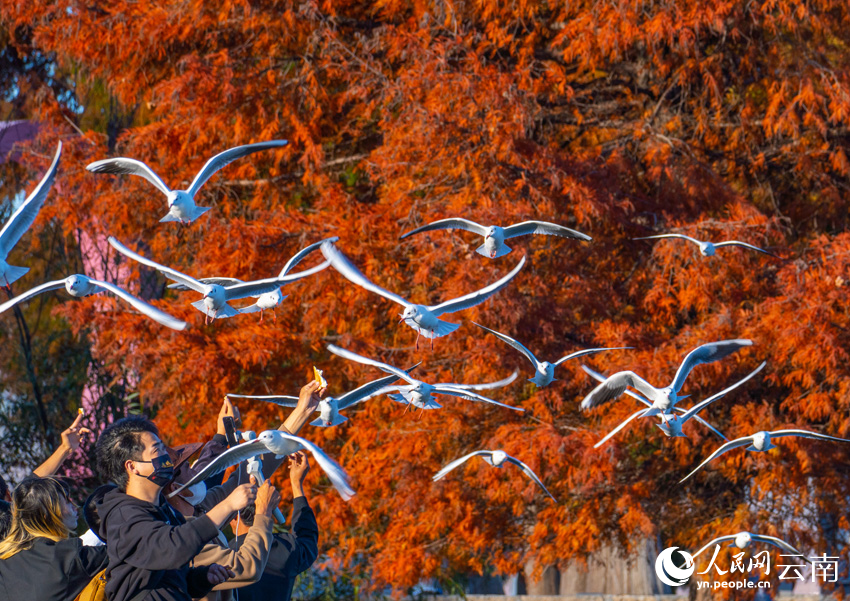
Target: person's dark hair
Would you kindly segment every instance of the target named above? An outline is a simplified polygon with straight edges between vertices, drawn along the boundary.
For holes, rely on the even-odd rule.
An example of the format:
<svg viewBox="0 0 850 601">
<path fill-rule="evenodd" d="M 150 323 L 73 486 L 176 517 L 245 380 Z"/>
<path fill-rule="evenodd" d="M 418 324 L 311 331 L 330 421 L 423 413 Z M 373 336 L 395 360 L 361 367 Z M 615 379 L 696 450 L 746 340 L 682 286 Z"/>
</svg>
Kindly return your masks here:
<svg viewBox="0 0 850 601">
<path fill-rule="evenodd" d="M 0 478 L 0 500 L 5 500 L 8 493 L 9 489 L 8 485 L 1 475 Z"/>
<path fill-rule="evenodd" d="M 12 514 L 11 503 L 0 499 L 0 541 L 7 536 L 12 520 Z"/>
<path fill-rule="evenodd" d="M 67 483 L 53 477 L 28 477 L 15 488 L 13 495 L 12 523 L 6 537 L 0 543 L 0 560 L 6 559 L 31 547 L 35 538 L 44 537 L 56 541 L 68 538 L 70 531 L 63 521 L 63 509 L 70 496 L 70 489 Z"/>
<path fill-rule="evenodd" d="M 239 511 L 239 515 L 241 520 L 245 525 L 249 527 L 253 526 L 256 509 L 255 503 L 252 503 Z"/>
<path fill-rule="evenodd" d="M 147 431 L 159 437 L 158 429 L 151 421 L 141 416 L 131 416 L 119 420 L 105 429 L 98 439 L 95 450 L 97 470 L 103 478 L 114 483 L 124 492 L 129 481 L 129 476 L 125 468 L 126 460 L 139 460 L 145 448 L 141 442 L 141 434 Z"/>
</svg>

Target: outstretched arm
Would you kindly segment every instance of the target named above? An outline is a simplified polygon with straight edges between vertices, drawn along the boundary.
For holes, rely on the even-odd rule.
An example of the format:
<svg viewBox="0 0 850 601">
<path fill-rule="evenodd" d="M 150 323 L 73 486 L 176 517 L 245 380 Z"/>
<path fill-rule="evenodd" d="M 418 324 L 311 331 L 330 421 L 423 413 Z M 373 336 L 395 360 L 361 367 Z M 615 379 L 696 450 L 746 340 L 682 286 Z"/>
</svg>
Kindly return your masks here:
<svg viewBox="0 0 850 601">
<path fill-rule="evenodd" d="M 81 437 L 92 432 L 88 428 L 79 426 L 85 414 L 80 412 L 70 427 L 61 433 L 61 444 L 49 458 L 34 470 L 33 474 L 41 478 L 53 475 L 57 472 L 69 455 L 79 448 Z"/>
</svg>

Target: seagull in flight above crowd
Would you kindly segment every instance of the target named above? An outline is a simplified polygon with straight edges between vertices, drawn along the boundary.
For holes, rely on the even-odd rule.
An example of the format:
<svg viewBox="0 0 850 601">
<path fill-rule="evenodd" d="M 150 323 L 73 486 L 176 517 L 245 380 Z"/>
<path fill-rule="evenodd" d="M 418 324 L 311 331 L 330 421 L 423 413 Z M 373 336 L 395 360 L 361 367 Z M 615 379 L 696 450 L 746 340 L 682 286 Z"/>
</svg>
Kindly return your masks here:
<svg viewBox="0 0 850 601">
<path fill-rule="evenodd" d="M 773 439 L 792 436 L 839 442 L 850 442 L 850 440 L 826 435 L 820 433 L 797 429 L 787 429 L 789 430 L 761 431 L 749 436 L 739 438 L 726 443 L 717 449 L 696 468 L 679 482 L 684 482 L 708 463 L 728 451 L 745 445 L 747 451 L 764 452 L 777 447 L 770 441 Z"/>
<path fill-rule="evenodd" d="M 475 384 L 439 383 L 432 386 L 439 387 L 447 386 L 468 391 L 490 390 L 504 387 L 516 380 L 519 373 L 517 369 L 509 377 L 494 382 Z M 403 404 L 410 404 L 409 399 L 410 395 L 405 396 L 403 393 L 393 393 L 390 391 L 399 389 L 399 387 L 387 386 L 373 393 L 373 396 L 379 396 L 385 393 L 393 401 Z M 435 405 L 427 408 L 438 408 L 439 406 L 434 403 Z"/>
<path fill-rule="evenodd" d="M 140 263 L 158 270 L 167 278 L 175 281 L 203 295 L 202 299 L 191 304 L 205 315 L 205 324 L 210 323 L 216 319 L 230 317 L 240 314 L 237 310 L 227 304 L 229 301 L 269 292 L 279 289 L 281 285 L 312 275 L 326 268 L 330 264 L 326 262 L 313 268 L 279 278 L 274 278 L 233 284 L 224 286 L 217 284 L 205 284 L 176 270 L 161 265 L 134 252 L 125 246 L 111 235 L 108 239 L 109 244 L 122 254 Z"/>
<path fill-rule="evenodd" d="M 57 173 L 58 165 L 62 150 L 62 143 L 59 142 L 52 162 L 47 172 L 33 191 L 20 205 L 14 212 L 0 232 L 0 281 L 11 295 L 10 285 L 29 271 L 29 268 L 12 266 L 7 263 L 8 255 L 35 220 L 45 200 Z"/>
<path fill-rule="evenodd" d="M 261 312 L 260 323 L 263 323 L 263 315 L 265 310 L 272 310 L 275 323 L 276 319 L 275 309 L 286 297 L 281 291 L 279 286 L 272 291 L 252 296 L 258 300 L 249 306 L 238 309 L 238 313 L 246 313 Z M 306 256 L 320 247 L 323 242 L 336 242 L 339 237 L 332 237 L 308 246 L 301 250 L 288 260 L 279 274 L 278 279 L 283 278 Z M 216 284 L 224 286 L 245 283 L 237 278 L 220 277 L 198 279 L 202 284 Z M 189 290 L 189 287 L 181 283 L 168 284 L 168 288 L 178 290 Z"/>
<path fill-rule="evenodd" d="M 493 334 L 497 337 L 523 354 L 532 364 L 535 368 L 535 375 L 528 380 L 533 383 L 538 387 L 542 388 L 555 381 L 554 374 L 554 369 L 568 360 L 587 355 L 604 351 L 629 349 L 633 347 L 595 348 L 582 350 L 572 353 L 561 358 L 554 363 L 546 361 L 540 361 L 522 344 L 516 340 L 508 336 L 473 322 L 479 327 Z"/>
<path fill-rule="evenodd" d="M 691 351 L 683 361 L 670 385 L 662 388 L 656 388 L 631 371 L 623 371 L 611 375 L 586 396 L 581 403 L 581 408 L 585 410 L 598 406 L 608 401 L 619 397 L 630 385 L 652 402 L 652 406 L 643 413 L 644 417 L 662 413 L 670 414 L 674 405 L 682 398 L 678 394 L 692 369 L 698 365 L 717 361 L 742 348 L 754 344 L 750 339 L 736 339 L 704 344 Z"/>
<path fill-rule="evenodd" d="M 127 174 L 140 176 L 152 184 L 166 196 L 169 211 L 159 222 L 167 222 L 178 221 L 182 224 L 190 223 L 208 211 L 210 207 L 198 207 L 194 201 L 194 197 L 206 181 L 222 168 L 235 160 L 255 152 L 281 147 L 289 144 L 285 139 L 238 146 L 219 153 L 209 160 L 197 174 L 187 190 L 170 190 L 160 177 L 144 163 L 138 160 L 120 157 L 100 160 L 90 164 L 85 168 L 92 173 Z"/>
<path fill-rule="evenodd" d="M 724 440 L 729 440 L 712 426 L 699 417 L 697 413 L 710 404 L 724 396 L 750 379 L 765 367 L 765 361 L 751 373 L 731 386 L 701 402 L 687 410 L 680 407 L 673 407 L 673 414 L 659 413 L 662 423 L 656 424 L 668 437 L 686 437 L 682 430 L 685 423 L 693 418 L 705 425 Z M 643 416 L 646 410 L 641 409 L 628 417 L 593 447 L 598 448 L 620 431 L 630 422 L 636 418 Z M 603 376 L 586 367 L 582 366 L 587 373 L 599 381 L 606 381 Z M 652 405 L 649 401 L 629 391 L 625 392 L 644 403 L 648 407 Z M 674 413 L 679 412 L 681 416 Z"/>
<path fill-rule="evenodd" d="M 773 545 L 793 555 L 798 556 L 810 563 L 814 563 L 796 549 L 789 544 L 779 538 L 763 535 L 751 533 L 744 531 L 733 535 L 727 535 L 716 538 L 704 546 L 692 555 L 694 559 L 709 547 L 720 544 L 726 541 L 731 541 L 729 546 L 734 546 L 741 549 L 747 548 L 752 541 L 761 542 Z"/>
<path fill-rule="evenodd" d="M 374 397 L 391 391 L 399 391 L 408 403 L 421 409 L 434 409 L 442 407 L 433 398 L 432 394 L 441 394 L 463 398 L 469 400 L 488 403 L 520 412 L 524 412 L 524 409 L 503 404 L 478 394 L 472 390 L 453 384 L 439 384 L 431 385 L 413 378 L 406 372 L 382 362 L 372 360 L 332 344 L 327 347 L 329 351 L 341 357 L 366 365 L 370 365 L 406 381 L 410 384 L 406 386 L 389 386 L 375 392 Z"/>
<path fill-rule="evenodd" d="M 437 481 L 443 478 L 450 472 L 473 457 L 479 456 L 487 463 L 493 467 L 502 468 L 505 462 L 508 462 L 518 466 L 526 475 L 542 488 L 551 499 L 557 503 L 557 501 L 552 495 L 534 472 L 534 471 L 521 461 L 507 454 L 501 450 L 480 450 L 468 454 L 451 462 L 433 476 L 433 481 Z"/>
<path fill-rule="evenodd" d="M 529 234 L 550 235 L 587 241 L 592 240 L 590 236 L 563 226 L 551 223 L 539 221 L 529 221 L 516 224 L 504 228 L 497 226 L 484 226 L 469 220 L 461 218 L 450 218 L 437 221 L 415 229 L 402 235 L 400 240 L 418 233 L 435 230 L 458 229 L 473 232 L 484 237 L 484 244 L 475 250 L 478 254 L 491 258 L 498 258 L 511 252 L 511 248 L 505 245 L 503 240 Z"/>
<path fill-rule="evenodd" d="M 404 307 L 399 323 L 403 322 L 417 331 L 416 350 L 420 334 L 431 340 L 431 348 L 433 348 L 433 339 L 447 335 L 456 330 L 460 325 L 440 320 L 439 316 L 476 306 L 505 287 L 519 272 L 525 264 L 524 256 L 515 268 L 501 279 L 480 290 L 455 299 L 431 306 L 414 304 L 395 294 L 371 282 L 331 243 L 326 242 L 321 245 L 322 252 L 336 270 L 344 277 L 358 286 L 375 293 Z"/>
<path fill-rule="evenodd" d="M 339 411 L 344 410 L 371 397 L 377 391 L 391 384 L 400 378 L 392 375 L 365 384 L 339 397 L 327 397 L 321 399 L 316 409 L 320 416 L 310 424 L 314 426 L 325 427 L 335 426 L 348 421 L 347 417 L 340 415 Z M 296 407 L 300 397 L 287 395 L 251 395 L 227 394 L 228 397 L 261 400 L 286 407 Z M 405 371 L 409 373 L 421 364 L 418 363 Z"/>
<path fill-rule="evenodd" d="M 64 287 L 71 296 L 79 298 L 102 292 L 110 292 L 132 306 L 141 313 L 147 316 L 161 324 L 178 331 L 185 329 L 189 324 L 173 317 L 111 283 L 91 278 L 81 274 L 74 274 L 62 280 L 51 281 L 36 287 L 0 305 L 0 314 L 19 303 L 27 300 L 43 292 L 60 289 Z"/>
<path fill-rule="evenodd" d="M 669 233 L 671 234 L 665 234 L 634 238 L 632 240 L 643 240 L 669 238 L 677 238 L 687 240 L 697 245 L 701 254 L 706 257 L 714 256 L 717 248 L 728 246 L 739 246 L 760 252 L 776 258 L 781 258 L 776 255 L 753 245 L 743 242 L 734 240 L 724 241 L 716 243 L 701 241 L 683 234 Z"/>
<path fill-rule="evenodd" d="M 348 475 L 336 462 L 325 454 L 318 446 L 303 438 L 278 430 L 268 430 L 260 433 L 254 440 L 232 447 L 220 455 L 198 472 L 188 481 L 167 496 L 172 497 L 178 494 L 183 490 L 222 472 L 228 468 L 259 455 L 267 453 L 274 453 L 278 459 L 304 449 L 310 452 L 344 500 L 348 500 L 356 493 L 350 488 Z"/>
</svg>

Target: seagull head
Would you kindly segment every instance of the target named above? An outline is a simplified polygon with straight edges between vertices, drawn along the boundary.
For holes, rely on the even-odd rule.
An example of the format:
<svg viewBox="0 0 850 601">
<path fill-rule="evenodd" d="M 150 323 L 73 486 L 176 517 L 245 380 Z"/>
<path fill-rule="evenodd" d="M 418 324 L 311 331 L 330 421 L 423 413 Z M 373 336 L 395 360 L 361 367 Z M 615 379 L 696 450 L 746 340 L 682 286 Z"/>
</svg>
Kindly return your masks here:
<svg viewBox="0 0 850 601">
<path fill-rule="evenodd" d="M 496 226 L 490 226 L 487 230 L 487 231 L 485 235 L 485 241 L 492 237 L 496 236 Z"/>
<path fill-rule="evenodd" d="M 507 455 L 504 451 L 500 450 L 492 451 L 491 459 L 494 467 L 501 467 L 507 457 Z"/>
<path fill-rule="evenodd" d="M 203 297 L 204 301 L 211 301 L 214 303 L 220 303 L 224 301 L 225 297 L 225 288 L 217 284 L 213 284 L 206 287 Z M 211 303 L 205 303 L 209 305 Z"/>
<path fill-rule="evenodd" d="M 400 315 L 400 319 L 399 324 L 407 320 L 416 321 L 420 314 L 419 308 L 415 305 L 408 305 Z"/>
<path fill-rule="evenodd" d="M 67 292 L 71 295 L 77 297 L 84 296 L 89 292 L 88 290 L 91 285 L 89 278 L 80 274 L 76 274 L 66 278 L 64 284 Z"/>
<path fill-rule="evenodd" d="M 749 545 L 752 540 L 752 535 L 748 532 L 744 531 L 736 534 L 733 545 L 741 549 L 745 548 Z"/>
</svg>

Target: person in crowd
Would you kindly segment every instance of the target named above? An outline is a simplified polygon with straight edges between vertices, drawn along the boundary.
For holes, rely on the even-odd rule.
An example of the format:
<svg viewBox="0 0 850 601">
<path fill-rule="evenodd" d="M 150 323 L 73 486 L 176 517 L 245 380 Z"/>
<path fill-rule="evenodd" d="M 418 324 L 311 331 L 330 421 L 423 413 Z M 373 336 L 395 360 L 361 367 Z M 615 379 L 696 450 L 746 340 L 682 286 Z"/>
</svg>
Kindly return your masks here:
<svg viewBox="0 0 850 601">
<path fill-rule="evenodd" d="M 264 571 L 260 581 L 239 590 L 239 601 L 290 601 L 296 576 L 310 567 L 318 556 L 318 529 L 316 519 L 304 492 L 304 481 L 310 468 L 308 458 L 304 452 L 299 452 L 290 456 L 290 481 L 293 493 L 293 509 L 291 521 L 291 532 L 275 534 Z M 231 526 L 237 537 L 229 544 L 237 549 L 246 543 L 258 519 L 260 507 L 258 502 L 256 508 L 249 506 L 241 511 L 238 519 L 231 520 Z"/>
<path fill-rule="evenodd" d="M 217 564 L 201 565 L 193 561 L 204 545 L 216 536 L 231 514 L 245 507 L 256 499 L 255 483 L 247 483 L 237 487 L 223 500 L 200 517 L 188 522 L 168 505 L 161 494 L 163 487 L 173 480 L 173 465 L 155 425 L 144 417 L 132 416 L 117 421 L 101 433 L 96 445 L 96 463 L 101 476 L 115 484 L 117 488 L 106 493 L 95 506 L 101 522 L 100 529 L 105 535 L 109 560 L 106 575 L 106 596 L 109 601 L 185 601 L 205 595 L 215 586 L 234 576 L 228 567 Z"/>
<path fill-rule="evenodd" d="M 83 517 L 89 529 L 80 537 L 84 545 L 91 546 L 101 546 L 105 544 L 105 534 L 101 528 L 101 522 L 96 505 L 103 500 L 104 496 L 109 492 L 117 488 L 113 483 L 108 483 L 97 488 L 86 500 L 83 505 Z"/>
<path fill-rule="evenodd" d="M 79 538 L 68 536 L 77 526 L 77 509 L 70 497 L 70 490 L 67 484 L 52 477 L 28 477 L 13 491 L 12 522 L 6 537 L 0 543 L 0 601 L 17 601 L 24 598 L 42 601 L 65 601 L 75 598 L 107 564 L 107 549 L 84 546 Z"/>
</svg>

